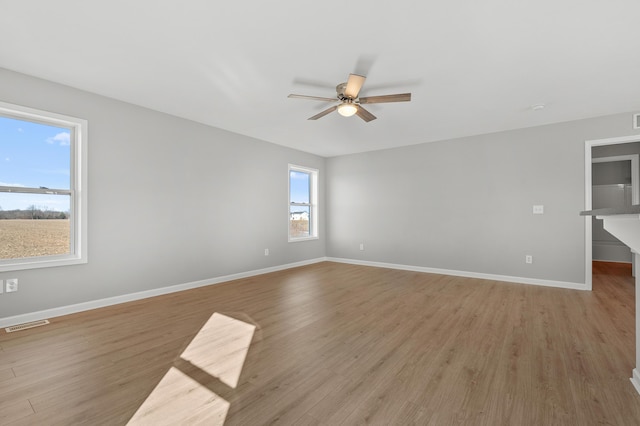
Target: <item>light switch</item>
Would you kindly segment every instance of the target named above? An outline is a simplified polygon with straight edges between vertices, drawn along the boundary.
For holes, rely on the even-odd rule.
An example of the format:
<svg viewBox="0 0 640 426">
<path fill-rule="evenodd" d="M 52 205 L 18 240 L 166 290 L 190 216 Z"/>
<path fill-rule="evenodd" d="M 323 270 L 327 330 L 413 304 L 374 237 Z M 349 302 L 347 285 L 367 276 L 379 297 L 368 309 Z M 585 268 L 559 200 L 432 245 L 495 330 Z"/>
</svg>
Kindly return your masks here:
<svg viewBox="0 0 640 426">
<path fill-rule="evenodd" d="M 544 206 L 542 205 L 533 205 L 533 214 L 544 214 Z"/>
</svg>

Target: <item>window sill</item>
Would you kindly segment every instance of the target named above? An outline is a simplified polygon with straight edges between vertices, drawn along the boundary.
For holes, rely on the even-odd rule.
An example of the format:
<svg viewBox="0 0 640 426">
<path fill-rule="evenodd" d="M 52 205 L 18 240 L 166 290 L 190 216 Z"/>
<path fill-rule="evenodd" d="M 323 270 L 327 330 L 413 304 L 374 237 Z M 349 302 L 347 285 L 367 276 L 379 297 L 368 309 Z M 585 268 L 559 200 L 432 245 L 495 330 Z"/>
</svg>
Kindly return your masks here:
<svg viewBox="0 0 640 426">
<path fill-rule="evenodd" d="M 290 238 L 289 238 L 288 242 L 292 243 L 293 242 L 298 242 L 314 240 L 318 240 L 320 238 L 316 236 L 311 236 L 309 237 Z"/>
<path fill-rule="evenodd" d="M 51 256 L 50 258 L 38 257 L 22 259 L 17 259 L 11 262 L 0 263 L 0 272 L 8 272 L 12 271 L 33 269 L 53 267 L 66 266 L 88 263 L 86 258 L 80 258 L 73 256 L 63 256 L 57 257 Z"/>
</svg>

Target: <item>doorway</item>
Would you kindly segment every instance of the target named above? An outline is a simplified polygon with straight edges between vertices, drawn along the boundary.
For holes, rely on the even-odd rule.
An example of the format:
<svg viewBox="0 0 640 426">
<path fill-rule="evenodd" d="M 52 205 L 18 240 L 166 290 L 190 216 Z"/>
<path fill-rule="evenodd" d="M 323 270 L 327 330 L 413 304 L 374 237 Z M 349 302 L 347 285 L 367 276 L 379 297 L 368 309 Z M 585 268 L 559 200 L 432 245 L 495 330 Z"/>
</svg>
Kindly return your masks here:
<svg viewBox="0 0 640 426">
<path fill-rule="evenodd" d="M 631 161 L 631 173 L 630 180 L 632 204 L 640 204 L 640 171 L 638 161 L 640 150 L 640 135 L 634 135 L 632 136 L 586 141 L 585 146 L 585 210 L 593 210 L 593 191 L 592 166 L 594 158 L 604 158 L 609 157 L 610 162 L 621 161 Z M 593 272 L 592 264 L 593 260 L 593 235 L 592 224 L 595 219 L 588 215 L 585 220 L 585 284 L 588 290 L 592 290 L 593 280 L 592 276 Z M 601 163 L 607 163 L 607 160 L 596 160 L 596 164 Z M 601 151 L 593 156 L 594 150 Z M 609 155 L 601 155 L 604 153 L 609 153 Z M 635 276 L 635 264 L 633 272 Z"/>
</svg>

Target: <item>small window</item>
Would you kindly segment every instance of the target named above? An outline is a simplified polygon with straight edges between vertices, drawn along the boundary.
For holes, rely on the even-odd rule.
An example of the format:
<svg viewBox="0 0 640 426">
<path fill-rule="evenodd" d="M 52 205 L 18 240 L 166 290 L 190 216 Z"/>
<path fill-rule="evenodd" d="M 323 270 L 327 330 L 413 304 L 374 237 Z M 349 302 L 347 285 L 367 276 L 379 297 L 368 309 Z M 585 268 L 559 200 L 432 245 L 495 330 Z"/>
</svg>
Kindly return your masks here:
<svg viewBox="0 0 640 426">
<path fill-rule="evenodd" d="M 318 238 L 317 202 L 318 170 L 293 165 L 289 165 L 289 241 L 298 241 Z"/>
<path fill-rule="evenodd" d="M 86 156 L 86 144 L 87 122 L 80 119 L 18 106 L 0 102 L 0 271 L 6 271 L 73 264 L 86 262 Z"/>
</svg>

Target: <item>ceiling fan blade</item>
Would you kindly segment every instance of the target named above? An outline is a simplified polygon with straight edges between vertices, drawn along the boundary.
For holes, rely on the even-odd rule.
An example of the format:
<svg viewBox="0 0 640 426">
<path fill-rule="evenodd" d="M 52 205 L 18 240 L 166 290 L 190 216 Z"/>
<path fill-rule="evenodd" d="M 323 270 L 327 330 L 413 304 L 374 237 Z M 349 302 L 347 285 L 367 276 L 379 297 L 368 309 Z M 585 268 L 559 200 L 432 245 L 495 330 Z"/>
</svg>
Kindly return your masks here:
<svg viewBox="0 0 640 426">
<path fill-rule="evenodd" d="M 337 109 L 337 105 L 335 105 L 307 119 L 310 120 L 316 120 L 336 110 Z"/>
<path fill-rule="evenodd" d="M 352 99 L 356 99 L 365 81 L 366 77 L 356 74 L 350 74 L 347 83 L 344 93 L 344 95 Z"/>
<path fill-rule="evenodd" d="M 360 107 L 359 105 L 357 110 L 356 115 L 362 119 L 366 122 L 369 122 L 376 119 L 377 117 L 361 106 Z"/>
<path fill-rule="evenodd" d="M 401 102 L 411 101 L 411 93 L 404 93 L 402 94 L 397 94 L 377 96 L 364 97 L 359 99 L 359 103 L 364 104 L 380 103 Z"/>
<path fill-rule="evenodd" d="M 354 68 L 354 72 L 359 75 L 363 75 L 364 76 L 369 75 L 371 69 L 377 59 L 377 55 L 371 54 L 365 54 L 367 55 L 362 55 L 357 59 L 356 64 Z"/>
<path fill-rule="evenodd" d="M 288 98 L 293 98 L 304 99 L 321 101 L 330 102 L 338 101 L 338 99 L 336 98 L 332 98 L 322 97 L 303 95 L 294 94 L 290 94 L 289 93 Z"/>
</svg>

